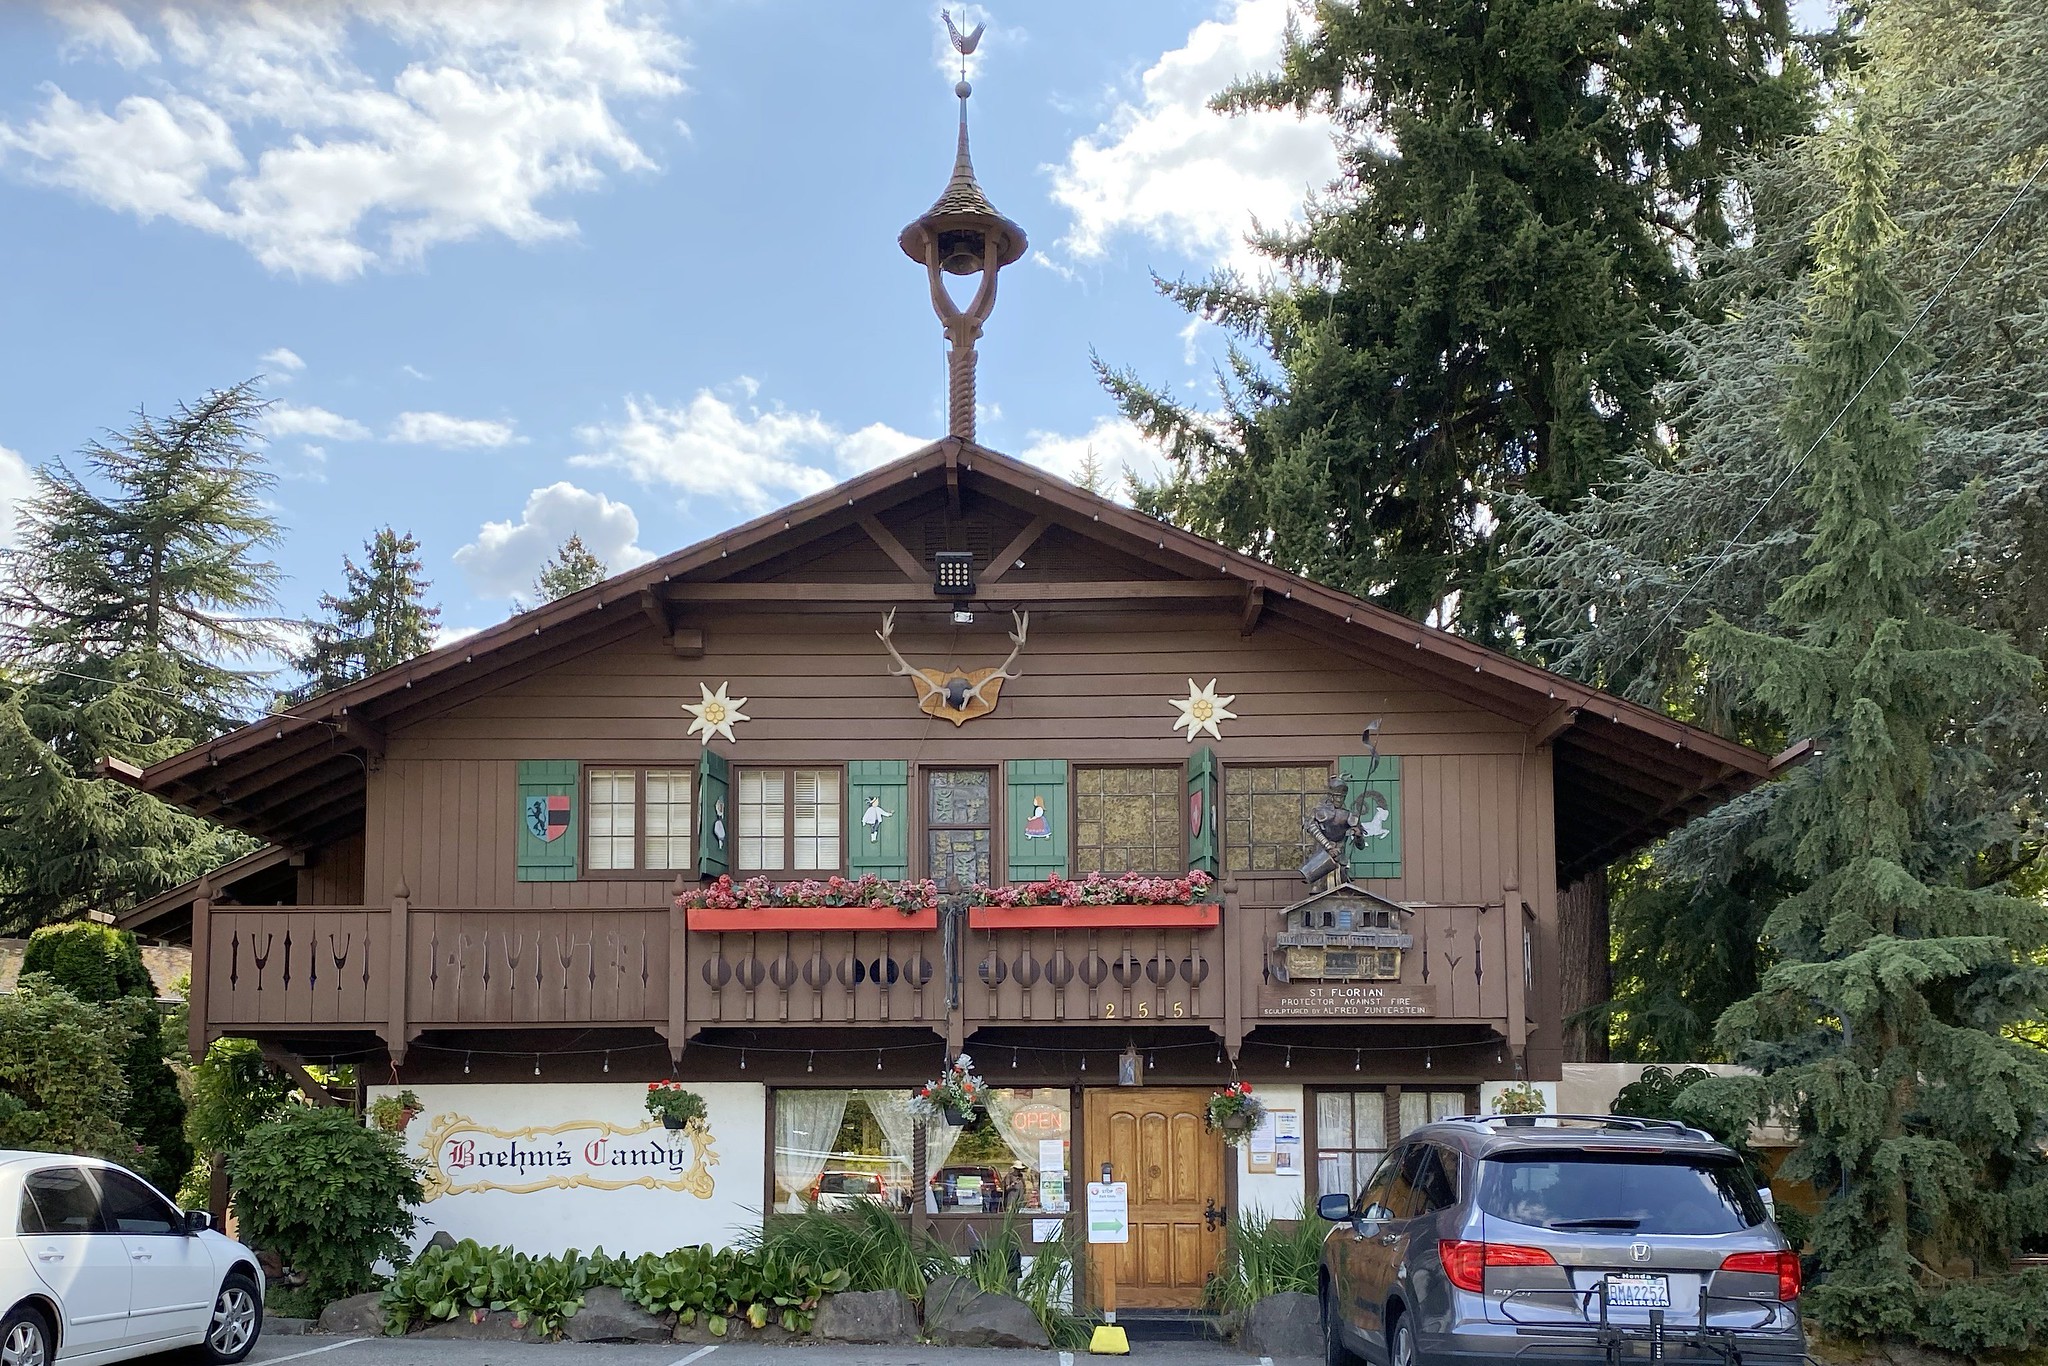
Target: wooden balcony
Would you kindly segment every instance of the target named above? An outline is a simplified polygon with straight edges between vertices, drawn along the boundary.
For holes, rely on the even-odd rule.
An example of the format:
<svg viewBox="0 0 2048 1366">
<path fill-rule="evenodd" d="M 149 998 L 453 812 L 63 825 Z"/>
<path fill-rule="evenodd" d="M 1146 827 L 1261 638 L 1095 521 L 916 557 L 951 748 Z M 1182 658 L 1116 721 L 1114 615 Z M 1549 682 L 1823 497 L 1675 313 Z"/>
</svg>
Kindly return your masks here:
<svg viewBox="0 0 2048 1366">
<path fill-rule="evenodd" d="M 1228 895 L 1215 923 L 1054 926 L 966 918 L 934 929 L 924 917 L 888 919 L 881 928 L 697 928 L 673 907 L 590 910 L 414 906 L 403 894 L 380 906 L 195 906 L 193 1047 L 223 1035 L 379 1035 L 397 1060 L 420 1032 L 561 1026 L 652 1030 L 677 1049 L 706 1027 L 925 1026 L 955 1041 L 990 1025 L 1202 1025 L 1231 1042 L 1260 1027 L 1360 1021 L 1491 1026 L 1517 1047 L 1527 1035 L 1529 913 L 1518 899 L 1484 906 L 1417 906 L 1397 981 L 1286 981 L 1275 909 L 1241 906 Z M 949 977 L 958 995 L 949 1011 Z"/>
</svg>

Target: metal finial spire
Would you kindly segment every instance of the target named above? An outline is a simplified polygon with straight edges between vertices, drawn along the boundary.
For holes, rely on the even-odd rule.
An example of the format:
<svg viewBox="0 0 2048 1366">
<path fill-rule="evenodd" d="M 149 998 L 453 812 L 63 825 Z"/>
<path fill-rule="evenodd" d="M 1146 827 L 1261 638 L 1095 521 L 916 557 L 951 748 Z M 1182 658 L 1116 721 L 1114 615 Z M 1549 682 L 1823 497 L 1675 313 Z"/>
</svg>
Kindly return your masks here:
<svg viewBox="0 0 2048 1366">
<path fill-rule="evenodd" d="M 945 329 L 949 345 L 948 434 L 974 439 L 975 343 L 992 308 L 998 271 L 1022 257 L 1028 243 L 1022 229 L 996 211 L 976 181 L 968 145 L 966 102 L 972 92 L 967 76 L 967 57 L 975 51 L 987 27 L 984 21 L 963 35 L 947 9 L 942 14 L 952 45 L 961 58 L 961 77 L 954 90 L 961 103 L 956 160 L 951 180 L 929 211 L 904 229 L 898 241 L 907 256 L 927 267 L 933 305 Z M 954 303 L 943 286 L 943 274 L 982 276 L 973 301 L 963 309 Z"/>
</svg>

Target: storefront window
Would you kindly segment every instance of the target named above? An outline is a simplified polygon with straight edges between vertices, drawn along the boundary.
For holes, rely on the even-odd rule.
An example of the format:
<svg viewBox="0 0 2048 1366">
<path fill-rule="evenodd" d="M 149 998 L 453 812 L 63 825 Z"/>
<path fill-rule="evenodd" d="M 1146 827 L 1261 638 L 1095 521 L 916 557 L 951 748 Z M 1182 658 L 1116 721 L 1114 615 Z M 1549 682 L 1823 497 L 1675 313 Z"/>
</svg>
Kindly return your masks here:
<svg viewBox="0 0 2048 1366">
<path fill-rule="evenodd" d="M 1353 1194 L 1363 1189 L 1388 1147 L 1385 1125 L 1385 1092 L 1378 1089 L 1347 1091 L 1318 1091 L 1316 1098 L 1316 1135 L 1318 1162 L 1318 1194 L 1342 1193 Z"/>
<path fill-rule="evenodd" d="M 773 1209 L 793 1213 L 811 1202 L 829 1210 L 869 1200 L 906 1213 L 912 1208 L 915 1117 L 909 1110 L 907 1090 L 778 1089 L 774 1096 L 776 1130 Z M 931 1122 L 926 1130 L 926 1210 L 935 1214 L 1065 1213 L 1070 1201 L 1071 1132 L 1069 1094 L 1065 1089 L 1024 1088 L 992 1091 L 987 1111 L 962 1128 Z"/>
<path fill-rule="evenodd" d="M 1402 1088 L 1399 1107 L 1400 1133 L 1403 1136 L 1430 1121 L 1467 1113 L 1467 1096 L 1463 1090 L 1425 1090 Z"/>
</svg>

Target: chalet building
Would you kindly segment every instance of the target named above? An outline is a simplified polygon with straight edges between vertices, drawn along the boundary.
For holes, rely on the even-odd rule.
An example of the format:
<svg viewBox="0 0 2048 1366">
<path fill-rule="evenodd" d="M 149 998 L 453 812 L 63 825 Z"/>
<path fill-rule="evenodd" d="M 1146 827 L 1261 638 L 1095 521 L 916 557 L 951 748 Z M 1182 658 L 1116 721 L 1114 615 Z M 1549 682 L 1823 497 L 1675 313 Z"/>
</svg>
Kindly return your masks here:
<svg viewBox="0 0 2048 1366">
<path fill-rule="evenodd" d="M 1001 268 L 1022 256 L 1025 234 L 990 208 L 967 156 L 964 85 L 958 164 L 944 195 L 901 239 L 926 274 L 951 344 L 951 434 L 895 463 L 142 770 L 107 764 L 108 775 L 265 840 L 265 848 L 125 917 L 144 937 L 192 946 L 191 1046 L 249 1036 L 286 1061 L 354 1061 L 371 1089 L 420 1095 L 407 1137 L 429 1168 L 425 1226 L 533 1247 L 665 1248 L 718 1236 L 801 1200 L 879 1199 L 941 1229 L 1020 1211 L 1041 1240 L 1065 1227 L 1105 1169 L 1130 1185 L 1130 1240 L 1113 1254 L 1124 1305 L 1194 1304 L 1233 1211 L 1286 1215 L 1360 1181 L 1399 1133 L 1435 1115 L 1476 1111 L 1504 1084 L 1555 1084 L 1567 1051 L 1565 981 L 1606 963 L 1596 883 L 1604 867 L 1770 774 L 1768 757 L 1175 529 L 975 442 L 973 352 Z M 795 882 L 865 877 L 937 884 L 882 906 L 719 904 L 720 877 Z M 969 1130 L 916 1123 L 907 1096 L 964 1051 L 992 1089 L 985 1119 Z M 1146 905 L 1037 905 L 999 889 L 1099 872 L 1163 878 Z M 1248 1079 L 1272 1115 L 1250 1142 L 1230 1149 L 1203 1124 L 1207 1098 L 1231 1079 Z M 645 1085 L 674 1078 L 707 1097 L 711 1123 L 678 1136 L 648 1122 Z M 944 291 L 947 272 L 979 278 L 964 310 Z M 1196 871 L 1214 882 L 1192 900 L 1171 885 Z"/>
</svg>

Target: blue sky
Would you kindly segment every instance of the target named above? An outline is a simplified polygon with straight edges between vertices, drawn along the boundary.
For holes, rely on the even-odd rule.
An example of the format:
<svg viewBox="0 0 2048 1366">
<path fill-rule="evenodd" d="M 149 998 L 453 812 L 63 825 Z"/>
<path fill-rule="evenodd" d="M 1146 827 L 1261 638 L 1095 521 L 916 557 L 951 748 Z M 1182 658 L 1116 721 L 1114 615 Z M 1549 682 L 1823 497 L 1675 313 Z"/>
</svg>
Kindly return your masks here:
<svg viewBox="0 0 2048 1366">
<path fill-rule="evenodd" d="M 46 11 L 10 6 L 0 16 L 0 531 L 31 467 L 128 418 L 254 374 L 266 373 L 286 612 L 303 615 L 338 578 L 341 557 L 385 522 L 419 534 L 447 628 L 473 628 L 503 617 L 546 553 L 575 529 L 619 570 L 888 459 L 942 433 L 942 347 L 920 272 L 895 247 L 896 232 L 934 199 L 950 170 L 955 110 L 936 5 L 568 0 L 123 4 L 66 0 Z M 1236 122 L 1205 112 L 1202 97 L 1277 54 L 1284 0 L 1150 0 L 1141 6 L 1040 1 L 989 11 L 970 113 L 977 169 L 995 204 L 1031 234 L 1033 255 L 1007 271 L 981 356 L 982 440 L 1070 473 L 1091 445 L 1109 467 L 1149 460 L 1092 379 L 1089 351 L 1200 395 L 1217 343 L 1151 290 L 1149 273 L 1199 272 L 1237 257 L 1253 213 L 1275 221 L 1332 172 L 1325 129 L 1284 116 Z"/>
</svg>

